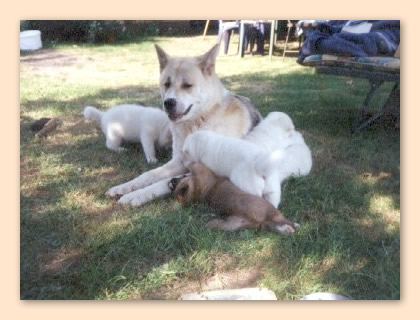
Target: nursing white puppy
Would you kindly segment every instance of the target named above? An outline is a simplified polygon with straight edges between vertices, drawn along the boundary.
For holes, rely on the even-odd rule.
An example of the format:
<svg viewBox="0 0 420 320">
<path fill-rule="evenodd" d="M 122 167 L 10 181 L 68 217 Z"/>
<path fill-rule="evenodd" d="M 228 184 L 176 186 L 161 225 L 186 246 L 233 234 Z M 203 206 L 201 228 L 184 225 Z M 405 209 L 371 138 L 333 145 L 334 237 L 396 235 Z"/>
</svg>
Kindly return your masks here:
<svg viewBox="0 0 420 320">
<path fill-rule="evenodd" d="M 170 145 L 172 137 L 169 125 L 169 120 L 165 112 L 157 108 L 152 107 L 148 107 L 132 104 L 122 104 L 111 108 L 106 111 L 102 111 L 90 106 L 85 107 L 83 114 L 85 118 L 93 120 L 99 124 L 103 133 L 106 137 L 106 145 L 108 149 L 119 152 L 126 150 L 121 145 L 122 141 L 137 142 L 141 143 L 148 163 L 153 163 L 157 162 L 155 148 L 155 144 L 160 147 L 165 147 Z"/>
<path fill-rule="evenodd" d="M 284 151 L 284 158 L 279 169 L 279 177 L 280 183 L 285 179 L 291 176 L 304 176 L 310 173 L 312 165 L 312 159 L 311 152 L 304 140 L 301 133 L 296 131 L 292 120 L 286 113 L 280 112 L 271 112 L 251 131 L 242 139 L 251 142 L 268 151 L 272 151 L 278 149 Z"/>
<path fill-rule="evenodd" d="M 281 165 L 284 154 L 281 150 L 268 151 L 260 147 L 253 143 L 237 138 L 224 136 L 211 131 L 200 130 L 187 137 L 183 146 L 184 164 L 187 165 L 191 162 L 201 162 L 215 172 L 216 175 L 228 177 L 237 187 L 246 192 L 264 198 L 274 205 L 278 206 L 277 197 L 280 188 L 278 180 L 278 166 Z"/>
<path fill-rule="evenodd" d="M 228 177 L 236 186 L 244 191 L 264 198 L 277 208 L 281 200 L 281 185 L 284 180 L 292 176 L 304 176 L 310 172 L 312 165 L 312 159 L 311 152 L 300 133 L 296 131 L 291 118 L 283 112 L 272 112 L 242 139 L 225 137 L 205 132 L 198 132 L 186 140 L 184 147 L 186 158 L 192 161 L 199 161 L 203 163 L 217 174 Z"/>
</svg>

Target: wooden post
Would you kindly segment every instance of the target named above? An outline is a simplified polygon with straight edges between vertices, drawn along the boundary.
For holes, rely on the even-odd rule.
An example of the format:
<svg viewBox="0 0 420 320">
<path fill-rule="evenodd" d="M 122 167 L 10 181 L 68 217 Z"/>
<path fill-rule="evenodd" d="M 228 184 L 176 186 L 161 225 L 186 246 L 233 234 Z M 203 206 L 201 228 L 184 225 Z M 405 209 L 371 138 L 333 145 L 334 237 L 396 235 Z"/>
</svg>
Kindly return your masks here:
<svg viewBox="0 0 420 320">
<path fill-rule="evenodd" d="M 203 41 L 205 37 L 207 32 L 210 21 L 211 20 L 206 20 L 205 28 L 203 34 Z"/>
</svg>

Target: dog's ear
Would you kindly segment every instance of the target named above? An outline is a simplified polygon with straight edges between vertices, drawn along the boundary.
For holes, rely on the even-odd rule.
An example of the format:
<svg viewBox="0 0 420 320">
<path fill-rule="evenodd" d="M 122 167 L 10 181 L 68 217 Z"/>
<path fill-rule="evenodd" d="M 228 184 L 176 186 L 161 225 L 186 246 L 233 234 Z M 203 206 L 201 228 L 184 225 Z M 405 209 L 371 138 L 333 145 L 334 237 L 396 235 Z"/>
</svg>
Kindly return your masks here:
<svg viewBox="0 0 420 320">
<path fill-rule="evenodd" d="M 202 71 L 204 75 L 212 75 L 215 71 L 215 61 L 218 55 L 219 50 L 219 46 L 217 43 L 215 46 L 211 48 L 208 52 L 201 56 L 197 57 L 199 66 Z"/>
<path fill-rule="evenodd" d="M 168 63 L 170 59 L 170 57 L 159 45 L 155 44 L 155 48 L 157 53 L 160 66 L 160 72 L 162 72 L 164 68 L 165 68 Z"/>
<path fill-rule="evenodd" d="M 285 130 L 289 132 L 295 130 L 295 126 L 294 126 L 293 122 L 289 116 L 285 114 L 282 118 L 281 116 L 281 125 L 284 129 Z"/>
<path fill-rule="evenodd" d="M 188 167 L 188 169 L 192 175 L 198 175 L 200 170 L 201 170 L 202 166 L 200 163 L 196 162 L 191 162 L 190 164 L 189 162 L 187 169 Z"/>
</svg>

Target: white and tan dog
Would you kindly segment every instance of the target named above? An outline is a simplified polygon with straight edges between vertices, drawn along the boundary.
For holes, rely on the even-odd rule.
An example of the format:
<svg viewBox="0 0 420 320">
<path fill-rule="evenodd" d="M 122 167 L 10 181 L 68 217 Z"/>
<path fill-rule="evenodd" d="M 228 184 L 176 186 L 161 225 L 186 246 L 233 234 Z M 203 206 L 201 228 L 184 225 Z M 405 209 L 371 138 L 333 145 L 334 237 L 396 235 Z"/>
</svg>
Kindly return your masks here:
<svg viewBox="0 0 420 320">
<path fill-rule="evenodd" d="M 155 145 L 159 147 L 167 147 L 171 145 L 172 135 L 169 126 L 169 122 L 168 118 L 164 112 L 158 108 L 141 106 L 134 104 L 121 104 L 113 107 L 105 111 L 101 111 L 94 107 L 90 106 L 85 107 L 83 114 L 86 119 L 93 120 L 99 124 L 106 138 L 106 145 L 108 149 L 119 152 L 126 150 L 121 145 L 122 141 L 133 142 L 141 142 L 148 163 L 154 163 L 157 161 L 156 156 Z"/>
<path fill-rule="evenodd" d="M 170 120 L 170 126 L 173 138 L 172 147 L 172 159 L 165 165 L 144 173 L 129 182 L 113 187 L 106 192 L 108 196 L 122 196 L 118 202 L 135 206 L 141 205 L 153 199 L 171 193 L 168 184 L 170 179 L 187 171 L 182 161 L 182 149 L 185 139 L 192 133 L 200 129 L 214 131 L 227 136 L 241 137 L 245 135 L 261 120 L 261 116 L 248 98 L 235 95 L 225 88 L 215 72 L 215 62 L 218 52 L 217 45 L 205 54 L 197 57 L 171 57 L 156 45 L 160 68 L 160 90 L 164 108 Z"/>
</svg>

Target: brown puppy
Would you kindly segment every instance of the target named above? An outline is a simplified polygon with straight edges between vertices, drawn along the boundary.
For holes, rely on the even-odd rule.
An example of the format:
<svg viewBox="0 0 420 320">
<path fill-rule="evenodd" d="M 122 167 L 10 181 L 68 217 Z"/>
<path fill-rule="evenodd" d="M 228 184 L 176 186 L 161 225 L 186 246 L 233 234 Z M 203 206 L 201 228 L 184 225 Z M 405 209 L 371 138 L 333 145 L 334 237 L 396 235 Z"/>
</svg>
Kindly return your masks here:
<svg viewBox="0 0 420 320">
<path fill-rule="evenodd" d="M 287 234 L 294 233 L 295 229 L 299 225 L 290 221 L 282 215 L 283 214 L 264 199 L 244 192 L 235 186 L 229 179 L 216 176 L 211 170 L 201 163 L 192 163 L 189 167 L 191 175 L 184 176 L 172 179 L 169 184 L 174 193 L 176 199 L 182 203 L 188 203 L 201 202 L 206 203 L 220 211 L 224 215 L 228 217 L 225 220 L 221 219 L 214 219 L 208 222 L 208 227 L 226 231 L 234 231 L 242 229 L 257 229 L 261 228 Z"/>
</svg>

